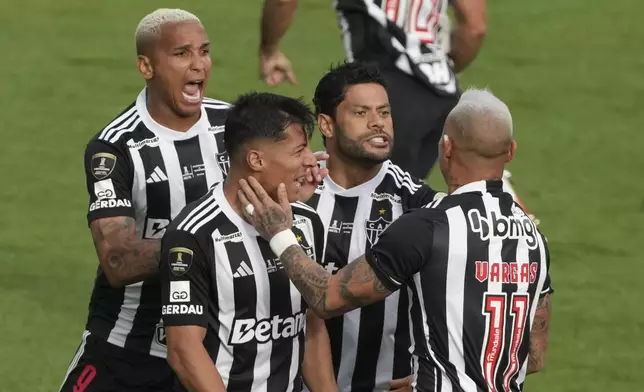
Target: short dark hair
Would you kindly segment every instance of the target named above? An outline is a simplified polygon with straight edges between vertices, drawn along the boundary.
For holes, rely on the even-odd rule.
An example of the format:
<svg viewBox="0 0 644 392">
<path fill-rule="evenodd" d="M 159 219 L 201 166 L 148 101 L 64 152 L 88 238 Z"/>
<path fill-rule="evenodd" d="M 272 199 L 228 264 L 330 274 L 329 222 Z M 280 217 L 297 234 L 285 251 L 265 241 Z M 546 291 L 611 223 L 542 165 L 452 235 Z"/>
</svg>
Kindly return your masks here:
<svg viewBox="0 0 644 392">
<path fill-rule="evenodd" d="M 254 139 L 263 138 L 277 141 L 285 139 L 285 129 L 289 126 L 295 124 L 301 125 L 308 139 L 311 138 L 315 122 L 313 114 L 310 109 L 301 98 L 297 99 L 266 92 L 251 92 L 239 96 L 228 111 L 227 118 L 225 122 L 224 141 L 226 150 L 231 158 L 235 157 L 243 145 Z"/>
<path fill-rule="evenodd" d="M 337 106 L 344 100 L 346 90 L 353 85 L 372 83 L 380 84 L 387 90 L 387 84 L 378 67 L 375 63 L 357 62 L 344 63 L 336 66 L 331 66 L 329 71 L 322 77 L 317 86 L 314 95 L 313 101 L 315 108 L 315 116 L 321 113 L 335 118 Z"/>
</svg>

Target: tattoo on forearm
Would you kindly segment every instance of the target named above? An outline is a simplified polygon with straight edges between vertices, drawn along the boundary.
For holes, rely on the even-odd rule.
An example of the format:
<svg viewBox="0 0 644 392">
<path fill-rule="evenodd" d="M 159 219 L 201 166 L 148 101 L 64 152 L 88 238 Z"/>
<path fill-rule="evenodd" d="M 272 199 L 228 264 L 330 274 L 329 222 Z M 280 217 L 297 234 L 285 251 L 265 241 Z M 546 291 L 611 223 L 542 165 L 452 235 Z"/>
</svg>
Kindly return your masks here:
<svg viewBox="0 0 644 392">
<path fill-rule="evenodd" d="M 350 310 L 370 304 L 386 297 L 390 292 L 379 280 L 369 265 L 363 260 L 357 260 L 351 263 L 338 273 L 339 286 L 330 287 L 329 283 L 332 276 L 319 265 L 310 259 L 298 245 L 293 245 L 285 250 L 281 257 L 282 264 L 285 268 L 290 279 L 302 294 L 310 306 L 326 317 L 333 317 L 344 313 Z M 339 306 L 330 309 L 327 302 L 329 290 L 338 289 L 343 303 Z"/>
<path fill-rule="evenodd" d="M 113 275 L 128 284 L 142 280 L 157 272 L 160 255 L 160 241 L 136 239 L 135 220 L 130 217 L 119 217 L 117 218 L 108 218 L 97 221 L 91 228 L 95 245 L 100 253 L 103 248 L 105 253 L 104 258 Z"/>
<path fill-rule="evenodd" d="M 373 270 L 367 263 L 354 262 L 349 264 L 343 270 L 340 281 L 341 293 L 342 297 L 348 301 L 352 305 L 356 307 L 361 307 L 372 303 L 371 296 L 365 298 L 362 294 L 356 293 L 356 289 L 363 285 L 372 286 L 371 292 L 381 294 L 386 294 L 390 292 L 386 288 L 380 281 L 375 274 Z"/>
<path fill-rule="evenodd" d="M 551 294 L 547 294 L 543 298 L 539 300 L 534 318 L 530 335 L 530 347 L 528 361 L 528 373 L 533 373 L 539 371 L 543 366 L 545 362 L 545 358 L 548 347 L 548 333 L 550 321 L 552 304 L 551 301 Z"/>
<path fill-rule="evenodd" d="M 302 294 L 310 306 L 320 312 L 327 314 L 326 299 L 329 280 L 331 276 L 322 267 L 310 260 L 299 245 L 292 245 L 283 252 L 280 259 L 288 274 L 291 280 Z"/>
</svg>

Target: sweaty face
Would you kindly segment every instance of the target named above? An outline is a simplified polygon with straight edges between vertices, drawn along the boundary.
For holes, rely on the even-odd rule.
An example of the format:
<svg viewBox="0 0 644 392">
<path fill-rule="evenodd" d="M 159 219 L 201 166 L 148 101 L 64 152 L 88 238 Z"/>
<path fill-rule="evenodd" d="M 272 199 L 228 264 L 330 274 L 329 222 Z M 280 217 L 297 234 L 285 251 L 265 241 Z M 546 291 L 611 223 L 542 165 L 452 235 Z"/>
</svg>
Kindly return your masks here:
<svg viewBox="0 0 644 392">
<path fill-rule="evenodd" d="M 199 22 L 182 22 L 163 26 L 161 33 L 154 44 L 152 56 L 154 75 L 150 82 L 153 86 L 155 91 L 163 95 L 163 99 L 176 114 L 182 117 L 187 117 L 199 114 L 203 95 L 206 88 L 212 65 L 208 38 L 205 29 Z"/>
<path fill-rule="evenodd" d="M 285 132 L 286 138 L 278 142 L 268 141 L 262 144 L 261 150 L 263 154 L 265 170 L 261 173 L 261 184 L 273 199 L 277 201 L 277 188 L 281 182 L 286 185 L 289 199 L 291 202 L 299 200 L 301 186 L 305 179 L 306 171 L 316 165 L 317 161 L 311 150 L 305 133 L 300 125 L 290 125 Z"/>
<path fill-rule="evenodd" d="M 348 158 L 359 161 L 372 164 L 378 164 L 390 158 L 393 145 L 393 128 L 388 97 L 387 93 L 383 86 L 374 83 L 356 85 L 349 87 L 345 94 L 345 99 L 337 106 L 335 124 L 335 142 L 339 152 Z"/>
</svg>

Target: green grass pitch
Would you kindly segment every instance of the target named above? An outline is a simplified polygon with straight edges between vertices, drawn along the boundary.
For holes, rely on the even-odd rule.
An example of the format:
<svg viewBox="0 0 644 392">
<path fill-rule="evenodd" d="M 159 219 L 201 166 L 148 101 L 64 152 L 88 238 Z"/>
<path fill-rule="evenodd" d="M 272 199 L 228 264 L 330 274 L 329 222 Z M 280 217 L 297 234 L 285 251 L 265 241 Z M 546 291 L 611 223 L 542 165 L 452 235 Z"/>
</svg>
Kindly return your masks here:
<svg viewBox="0 0 644 392">
<path fill-rule="evenodd" d="M 512 111 L 519 151 L 510 167 L 523 200 L 539 218 L 550 243 L 555 294 L 550 350 L 545 371 L 527 378 L 526 391 L 579 392 L 641 390 L 644 383 L 644 322 L 643 259 L 638 247 L 644 242 L 644 157 L 644 109 L 644 53 L 641 49 L 644 26 L 640 21 L 644 6 L 640 0 L 583 0 L 531 1 L 489 0 L 488 35 L 476 63 L 461 76 L 461 84 L 488 87 L 508 103 Z M 0 391 L 23 392 L 56 391 L 81 337 L 97 261 L 85 220 L 87 205 L 82 162 L 83 149 L 88 139 L 134 99 L 143 84 L 134 67 L 133 32 L 142 15 L 160 6 L 182 7 L 199 15 L 210 32 L 214 68 L 208 91 L 210 97 L 228 100 L 245 91 L 266 89 L 258 79 L 257 53 L 260 1 L 227 0 L 158 2 L 153 1 L 7 0 L 0 2 L 0 129 L 1 141 L 0 166 Z M 296 20 L 282 46 L 293 61 L 300 85 L 296 87 L 285 86 L 272 90 L 310 100 L 315 83 L 329 65 L 342 59 L 342 48 L 331 0 L 302 0 Z M 441 178 L 434 173 L 429 182 L 443 190 Z"/>
</svg>

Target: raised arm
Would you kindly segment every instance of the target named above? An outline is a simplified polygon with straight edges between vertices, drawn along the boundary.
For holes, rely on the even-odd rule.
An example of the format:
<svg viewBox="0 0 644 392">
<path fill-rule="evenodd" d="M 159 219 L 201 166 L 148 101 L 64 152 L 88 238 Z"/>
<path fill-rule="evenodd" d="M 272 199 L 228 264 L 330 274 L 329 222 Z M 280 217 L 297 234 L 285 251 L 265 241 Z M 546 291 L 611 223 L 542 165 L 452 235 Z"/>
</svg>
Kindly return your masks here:
<svg viewBox="0 0 644 392">
<path fill-rule="evenodd" d="M 322 318 L 330 318 L 384 299 L 403 284 L 407 279 L 420 270 L 429 257 L 432 231 L 416 219 L 403 216 L 393 223 L 380 237 L 376 245 L 369 250 L 367 254 L 358 258 L 332 276 L 320 265 L 309 258 L 298 244 L 292 231 L 292 213 L 287 198 L 285 186 L 281 184 L 278 190 L 279 204 L 272 201 L 261 186 L 254 178 L 250 177 L 248 181 L 240 180 L 241 189 L 238 195 L 244 211 L 247 204 L 251 204 L 255 207 L 252 215 L 246 215 L 246 219 L 254 225 L 262 236 L 270 241 L 271 249 L 280 259 L 289 277 L 314 311 Z"/>
<path fill-rule="evenodd" d="M 279 50 L 279 42 L 288 29 L 295 15 L 298 0 L 265 0 L 262 12 L 261 21 L 260 54 L 260 75 L 264 82 L 271 86 L 279 84 L 283 82 L 285 78 L 292 84 L 297 84 L 289 59 Z"/>
<path fill-rule="evenodd" d="M 455 11 L 456 20 L 458 24 L 451 37 L 451 49 L 449 55 L 454 63 L 455 72 L 461 72 L 475 59 L 482 45 L 486 32 L 486 0 L 452 0 L 452 4 Z"/>
<path fill-rule="evenodd" d="M 141 281 L 155 274 L 158 269 L 160 240 L 142 240 L 137 238 L 131 192 L 133 180 L 133 167 L 126 153 L 118 147 L 100 140 L 95 139 L 88 143 L 85 153 L 85 170 L 89 202 L 88 221 L 101 268 L 111 286 L 120 287 Z"/>
<path fill-rule="evenodd" d="M 322 318 L 327 319 L 341 315 L 354 309 L 368 305 L 382 300 L 393 292 L 385 287 L 376 275 L 364 256 L 350 263 L 334 275 L 330 274 L 306 255 L 298 244 L 289 246 L 279 256 L 289 278 L 304 297 L 313 310 Z"/>
</svg>

